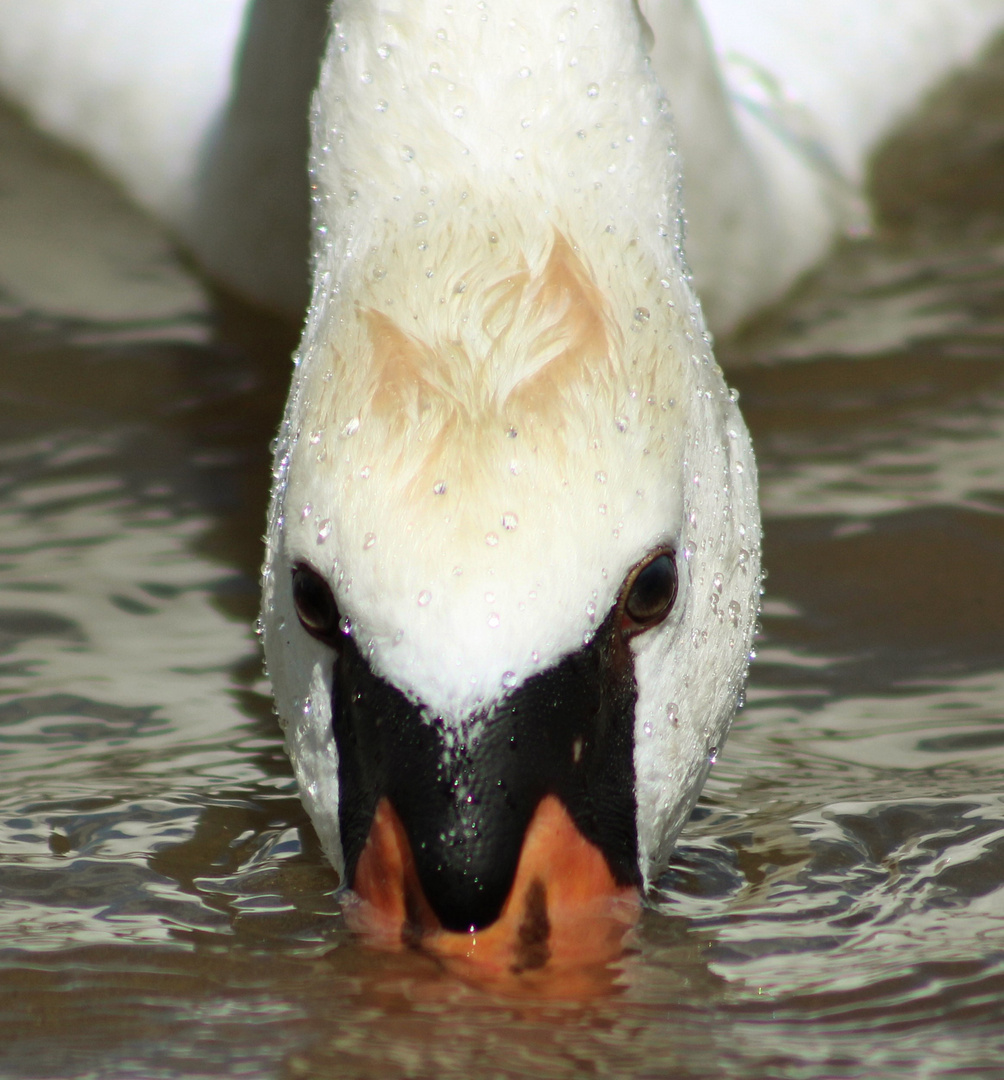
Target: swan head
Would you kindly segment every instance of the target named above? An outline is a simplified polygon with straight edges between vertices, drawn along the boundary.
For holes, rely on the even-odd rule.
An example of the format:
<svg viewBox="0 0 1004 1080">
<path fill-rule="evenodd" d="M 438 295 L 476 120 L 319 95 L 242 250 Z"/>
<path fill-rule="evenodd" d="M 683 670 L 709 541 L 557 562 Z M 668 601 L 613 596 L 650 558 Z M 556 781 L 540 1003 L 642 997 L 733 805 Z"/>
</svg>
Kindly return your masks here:
<svg viewBox="0 0 1004 1080">
<path fill-rule="evenodd" d="M 596 897 L 636 895 L 660 873 L 728 729 L 743 686 L 759 597 L 759 524 L 754 463 L 745 427 L 716 364 L 679 255 L 665 124 L 642 124 L 637 172 L 649 157 L 653 220 L 640 222 L 631 193 L 622 193 L 618 228 L 608 227 L 611 200 L 567 173 L 596 171 L 590 160 L 540 161 L 534 186 L 514 186 L 460 158 L 453 172 L 436 162 L 415 175 L 413 151 L 378 173 L 355 158 L 352 139 L 332 152 L 332 132 L 351 132 L 355 117 L 345 88 L 357 85 L 339 43 L 354 30 L 361 54 L 390 49 L 360 25 L 336 28 L 322 80 L 315 138 L 320 228 L 314 298 L 278 448 L 264 579 L 263 620 L 267 666 L 302 795 L 328 855 L 346 882 L 390 918 L 391 931 L 483 932 L 513 916 L 528 967 L 552 953 L 556 910 L 586 908 Z M 433 115 L 410 136 L 416 142 L 443 123 Z M 648 79 L 639 77 L 655 114 L 659 103 Z M 360 175 L 378 176 L 360 198 Z"/>
</svg>

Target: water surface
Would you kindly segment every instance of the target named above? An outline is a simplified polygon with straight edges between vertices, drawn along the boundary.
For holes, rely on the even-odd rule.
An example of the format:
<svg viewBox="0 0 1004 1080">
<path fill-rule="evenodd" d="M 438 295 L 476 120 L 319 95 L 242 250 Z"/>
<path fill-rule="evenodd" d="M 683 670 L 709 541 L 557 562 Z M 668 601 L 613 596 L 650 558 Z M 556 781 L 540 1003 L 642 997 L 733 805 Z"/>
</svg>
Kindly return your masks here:
<svg viewBox="0 0 1004 1080">
<path fill-rule="evenodd" d="M 845 246 L 787 302 L 718 352 L 741 396 L 759 454 L 766 521 L 767 595 L 748 701 L 608 996 L 588 1003 L 500 1000 L 448 977 L 427 957 L 371 953 L 349 939 L 337 910 L 335 884 L 294 794 L 253 636 L 271 438 L 281 407 L 295 330 L 202 290 L 159 233 L 74 160 L 1 117 L 0 350 L 0 1075 L 15 1077 L 570 1077 L 835 1078 L 1000 1076 L 1004 1028 L 1004 52 L 958 83 L 882 151 L 873 173 L 880 223 L 872 240 Z"/>
</svg>

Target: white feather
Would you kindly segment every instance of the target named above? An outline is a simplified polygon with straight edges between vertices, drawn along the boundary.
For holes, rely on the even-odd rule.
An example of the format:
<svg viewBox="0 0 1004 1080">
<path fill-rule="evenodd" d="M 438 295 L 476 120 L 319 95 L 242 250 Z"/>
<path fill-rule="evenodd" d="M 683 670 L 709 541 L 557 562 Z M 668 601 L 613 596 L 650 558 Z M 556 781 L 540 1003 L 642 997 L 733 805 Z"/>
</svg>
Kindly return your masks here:
<svg viewBox="0 0 1004 1080">
<path fill-rule="evenodd" d="M 689 260 L 711 327 L 720 334 L 784 291 L 823 255 L 836 236 L 867 221 L 859 190 L 869 153 L 895 122 L 952 69 L 971 62 L 987 39 L 1004 26 L 1002 0 L 817 0 L 637 0 L 649 28 L 643 43 L 673 106 L 684 171 Z M 316 71 L 319 0 L 255 7 L 261 41 L 244 42 L 240 23 L 250 0 L 0 0 L 0 89 L 48 130 L 90 154 L 144 206 L 168 222 L 217 278 L 261 303 L 296 310 L 304 292 L 304 256 L 299 230 L 302 85 L 289 71 Z M 242 79 L 264 83 L 264 88 L 228 111 L 228 97 Z"/>
</svg>

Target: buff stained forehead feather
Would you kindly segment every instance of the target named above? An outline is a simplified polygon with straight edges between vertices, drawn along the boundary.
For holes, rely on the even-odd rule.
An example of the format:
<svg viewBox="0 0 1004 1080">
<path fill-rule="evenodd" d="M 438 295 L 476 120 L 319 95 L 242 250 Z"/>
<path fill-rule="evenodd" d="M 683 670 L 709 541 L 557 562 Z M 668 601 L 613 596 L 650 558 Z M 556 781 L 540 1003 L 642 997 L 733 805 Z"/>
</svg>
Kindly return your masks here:
<svg viewBox="0 0 1004 1080">
<path fill-rule="evenodd" d="M 643 261 L 639 253 L 616 249 L 615 265 L 594 267 L 561 229 L 544 226 L 544 243 L 532 246 L 518 225 L 511 230 L 445 228 L 420 255 L 394 248 L 364 274 L 351 307 L 337 320 L 310 372 L 303 399 L 317 431 L 340 432 L 357 429 L 379 443 L 383 461 L 395 460 L 402 486 L 426 491 L 448 470 L 484 468 L 500 453 L 499 429 L 524 432 L 558 464 L 568 454 L 609 436 L 610 418 L 618 417 L 640 429 L 646 444 L 665 441 L 656 416 L 680 393 L 685 377 L 672 353 L 679 352 L 679 324 L 671 308 L 652 314 L 659 300 L 654 270 L 633 279 L 639 290 L 627 296 L 621 271 L 624 260 Z M 430 264 L 443 271 L 434 280 L 411 264 Z"/>
</svg>

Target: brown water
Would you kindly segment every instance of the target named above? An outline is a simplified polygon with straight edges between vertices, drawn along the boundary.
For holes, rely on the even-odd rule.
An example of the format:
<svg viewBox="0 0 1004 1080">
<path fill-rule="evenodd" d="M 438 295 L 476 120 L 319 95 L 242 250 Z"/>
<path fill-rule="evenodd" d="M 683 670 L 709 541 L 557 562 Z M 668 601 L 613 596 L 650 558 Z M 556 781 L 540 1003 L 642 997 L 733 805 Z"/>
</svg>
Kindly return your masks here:
<svg viewBox="0 0 1004 1080">
<path fill-rule="evenodd" d="M 336 909 L 334 876 L 318 853 L 281 749 L 253 635 L 270 438 L 280 411 L 294 331 L 220 300 L 205 309 L 161 239 L 75 162 L 1 118 L 0 224 L 7 239 L 0 254 L 0 920 L 0 1075 L 7 1077 L 654 1077 L 751 1078 L 1004 1076 L 1004 53 L 999 52 L 883 152 L 874 174 L 884 225 L 875 239 L 843 250 L 793 299 L 720 353 L 739 389 L 759 453 L 766 520 L 767 601 L 749 698 L 660 890 L 617 974 L 617 994 L 587 1004 L 500 1001 L 444 976 L 430 959 L 370 953 L 348 938 Z"/>
</svg>

